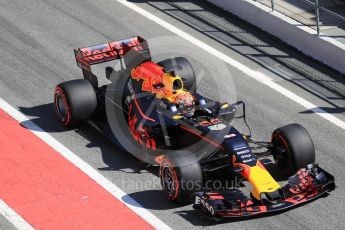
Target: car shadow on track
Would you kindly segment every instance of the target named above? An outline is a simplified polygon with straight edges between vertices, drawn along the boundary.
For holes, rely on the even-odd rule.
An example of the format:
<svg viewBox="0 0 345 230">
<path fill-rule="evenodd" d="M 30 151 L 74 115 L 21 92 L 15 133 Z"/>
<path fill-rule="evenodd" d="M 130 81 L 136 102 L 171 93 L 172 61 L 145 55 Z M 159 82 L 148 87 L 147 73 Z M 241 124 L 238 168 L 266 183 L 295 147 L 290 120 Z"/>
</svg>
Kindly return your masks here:
<svg viewBox="0 0 345 230">
<path fill-rule="evenodd" d="M 138 174 L 148 172 L 158 176 L 158 170 L 151 168 L 139 161 L 133 156 L 114 145 L 91 127 L 87 125 L 82 125 L 76 129 L 71 130 L 62 126 L 56 116 L 53 103 L 49 103 L 31 107 L 19 107 L 19 111 L 27 116 L 32 118 L 28 121 L 21 122 L 21 126 L 38 131 L 42 131 L 53 134 L 71 131 L 76 133 L 86 139 L 88 142 L 85 147 L 90 148 L 99 148 L 102 154 L 102 160 L 106 166 L 98 168 L 99 171 L 119 171 L 127 173 L 136 173 Z M 35 123 L 40 129 L 38 129 L 34 126 L 29 126 L 29 122 Z"/>
<path fill-rule="evenodd" d="M 57 133 L 66 131 L 67 129 L 60 125 L 55 113 L 53 103 L 47 103 L 49 104 L 44 104 L 32 107 L 19 107 L 19 111 L 28 117 L 32 117 L 29 121 L 34 123 L 43 130 L 48 133 Z M 21 124 L 24 125 L 29 123 L 25 121 Z M 33 130 L 36 131 L 42 131 L 40 130 Z"/>
<path fill-rule="evenodd" d="M 138 192 L 131 193 L 126 196 L 122 197 L 122 200 L 128 203 L 128 196 L 139 202 L 140 206 L 146 208 L 144 209 L 153 210 L 171 210 L 176 208 L 180 208 L 185 206 L 187 205 L 178 205 L 168 201 L 164 193 L 159 189 L 149 189 Z M 133 204 L 129 202 L 129 204 L 136 206 L 137 206 L 137 204 Z M 142 188 L 145 189 L 145 187 Z"/>
<path fill-rule="evenodd" d="M 315 112 L 313 111 L 314 110 L 319 111 L 317 112 L 319 113 L 323 113 L 338 114 L 345 115 L 345 107 L 317 107 L 319 108 L 315 108 L 313 110 L 307 110 L 301 112 L 299 113 L 306 114 L 310 114 Z"/>
</svg>

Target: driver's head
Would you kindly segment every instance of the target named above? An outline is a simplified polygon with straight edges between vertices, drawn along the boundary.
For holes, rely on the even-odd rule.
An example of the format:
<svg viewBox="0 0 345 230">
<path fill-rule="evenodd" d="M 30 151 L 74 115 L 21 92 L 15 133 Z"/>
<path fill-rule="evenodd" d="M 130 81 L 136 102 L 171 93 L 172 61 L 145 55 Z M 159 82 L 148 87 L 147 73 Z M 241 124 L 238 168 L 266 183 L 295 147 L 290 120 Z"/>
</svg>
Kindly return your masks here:
<svg viewBox="0 0 345 230">
<path fill-rule="evenodd" d="M 195 105 L 193 97 L 190 92 L 184 92 L 176 96 L 176 104 L 179 109 L 184 116 L 190 117 L 194 115 L 195 109 Z"/>
</svg>

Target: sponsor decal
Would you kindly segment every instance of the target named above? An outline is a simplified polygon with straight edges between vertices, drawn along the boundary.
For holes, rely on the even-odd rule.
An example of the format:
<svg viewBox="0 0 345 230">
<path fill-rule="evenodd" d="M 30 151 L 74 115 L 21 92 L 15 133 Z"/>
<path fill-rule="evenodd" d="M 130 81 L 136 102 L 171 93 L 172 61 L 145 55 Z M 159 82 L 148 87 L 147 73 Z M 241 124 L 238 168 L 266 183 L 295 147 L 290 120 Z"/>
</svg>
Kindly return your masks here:
<svg viewBox="0 0 345 230">
<path fill-rule="evenodd" d="M 206 201 L 202 198 L 198 196 L 195 196 L 195 200 L 194 204 L 199 205 L 201 204 L 211 215 L 214 215 L 215 213 L 215 211 L 213 207 Z"/>
<path fill-rule="evenodd" d="M 203 121 L 199 123 L 196 123 L 201 126 L 206 127 L 212 124 L 213 123 L 211 123 L 208 121 Z"/>
<path fill-rule="evenodd" d="M 213 131 L 215 131 L 218 130 L 216 131 L 222 130 L 227 127 L 226 126 L 226 125 L 222 123 L 218 123 L 220 124 L 216 124 L 214 125 L 208 126 L 208 130 L 209 129 Z"/>
<path fill-rule="evenodd" d="M 255 160 L 253 159 L 249 159 L 247 160 L 243 160 L 243 164 L 244 163 L 250 162 Z"/>
<path fill-rule="evenodd" d="M 80 51 L 74 51 L 77 52 L 76 55 L 76 57 L 77 65 L 84 70 L 89 71 L 91 71 L 90 64 L 85 60 L 83 58 L 82 52 Z"/>
<path fill-rule="evenodd" d="M 167 108 L 167 104 L 165 103 L 161 100 L 159 103 L 160 106 L 165 109 Z"/>
<path fill-rule="evenodd" d="M 251 151 L 247 149 L 248 150 L 245 150 L 237 152 L 237 155 L 246 154 L 244 153 L 248 153 Z"/>
<path fill-rule="evenodd" d="M 236 134 L 227 134 L 229 135 L 225 135 L 224 138 L 229 138 L 236 137 Z"/>
<path fill-rule="evenodd" d="M 241 155 L 241 159 L 252 157 L 252 154 L 247 154 L 245 155 Z"/>
<path fill-rule="evenodd" d="M 130 105 L 128 115 L 128 123 L 131 135 L 132 135 L 135 141 L 139 142 L 139 144 L 144 145 L 149 149 L 156 150 L 156 143 L 155 139 L 151 138 L 148 133 L 146 127 L 144 128 L 140 122 L 138 120 L 137 116 L 134 112 L 133 116 L 131 115 L 132 111 L 132 105 Z"/>
<path fill-rule="evenodd" d="M 114 59 L 119 56 L 123 55 L 123 43 L 127 44 L 129 47 L 133 47 L 134 50 L 141 50 L 144 48 L 141 46 L 139 46 L 139 42 L 137 38 L 135 37 L 133 38 L 127 39 L 119 41 L 116 41 L 90 47 L 81 48 L 80 51 L 82 52 L 83 58 L 87 61 L 91 63 L 94 63 L 101 62 Z"/>
<path fill-rule="evenodd" d="M 223 121 L 217 118 L 213 118 L 215 119 L 211 119 L 211 123 L 213 124 L 217 124 L 222 122 Z"/>
<path fill-rule="evenodd" d="M 215 118 L 213 119 L 212 119 L 209 121 L 205 120 L 198 123 L 193 126 L 196 127 L 200 125 L 201 126 L 205 127 L 221 123 L 223 122 L 219 119 Z"/>
<path fill-rule="evenodd" d="M 241 146 L 243 147 L 234 148 L 235 151 L 247 148 L 246 146 Z"/>
<path fill-rule="evenodd" d="M 276 204 L 270 206 L 273 208 L 278 208 L 285 205 L 285 203 L 280 203 Z"/>
</svg>

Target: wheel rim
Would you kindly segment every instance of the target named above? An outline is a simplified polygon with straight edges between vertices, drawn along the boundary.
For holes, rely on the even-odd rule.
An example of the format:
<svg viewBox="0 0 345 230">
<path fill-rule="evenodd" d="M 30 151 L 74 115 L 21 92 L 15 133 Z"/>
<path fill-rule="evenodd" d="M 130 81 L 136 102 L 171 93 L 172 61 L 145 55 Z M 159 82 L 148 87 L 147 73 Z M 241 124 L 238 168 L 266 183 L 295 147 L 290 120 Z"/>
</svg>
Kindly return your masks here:
<svg viewBox="0 0 345 230">
<path fill-rule="evenodd" d="M 62 121 L 65 121 L 66 120 L 67 112 L 65 102 L 63 98 L 62 99 L 61 95 L 57 95 L 56 102 L 56 106 L 57 112 Z"/>
<path fill-rule="evenodd" d="M 291 164 L 292 159 L 291 159 L 289 147 L 285 140 L 282 136 L 278 134 L 279 135 L 275 135 L 273 141 L 272 141 L 275 146 L 280 147 L 286 150 L 285 154 L 281 153 L 276 154 L 275 153 L 274 158 L 276 162 L 286 173 L 290 173 L 291 169 Z"/>
<path fill-rule="evenodd" d="M 174 194 L 175 192 L 175 182 L 172 170 L 170 167 L 165 167 L 163 170 L 162 176 L 163 180 L 163 189 L 169 193 L 170 194 Z"/>
</svg>

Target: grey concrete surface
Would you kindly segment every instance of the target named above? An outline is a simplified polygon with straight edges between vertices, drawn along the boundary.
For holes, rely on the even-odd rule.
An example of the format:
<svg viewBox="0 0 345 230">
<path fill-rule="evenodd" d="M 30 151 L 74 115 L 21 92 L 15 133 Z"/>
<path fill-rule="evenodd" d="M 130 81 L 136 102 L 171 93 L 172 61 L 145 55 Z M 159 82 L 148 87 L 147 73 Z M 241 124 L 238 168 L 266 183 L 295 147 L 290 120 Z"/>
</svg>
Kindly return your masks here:
<svg viewBox="0 0 345 230">
<path fill-rule="evenodd" d="M 280 12 L 289 17 L 299 22 L 304 25 L 308 26 L 316 30 L 317 28 L 316 24 L 317 19 L 315 10 L 315 6 L 310 4 L 303 0 L 274 0 L 274 7 L 276 11 Z M 322 9 L 318 12 L 320 13 L 320 32 L 325 35 L 333 38 L 345 44 L 345 32 L 344 28 L 345 24 L 345 20 L 341 20 L 341 19 L 333 15 Z M 331 1 L 327 0 L 325 1 L 319 1 L 319 6 L 331 11 L 345 18 L 345 5 L 344 1 L 336 0 Z M 271 0 L 255 0 L 271 8 Z"/>
<path fill-rule="evenodd" d="M 7 220 L 4 216 L 0 215 L 0 230 L 16 230 L 15 226 Z"/>
<path fill-rule="evenodd" d="M 344 145 L 345 134 L 343 130 L 297 104 L 289 99 L 259 83 L 236 69 L 221 62 L 207 52 L 199 50 L 192 44 L 178 37 L 151 21 L 120 4 L 115 0 L 78 0 L 74 1 L 32 0 L 22 1 L 1 1 L 0 16 L 0 70 L 0 97 L 18 109 L 58 140 L 162 220 L 174 229 L 237 229 L 325 229 L 342 229 L 344 224 L 343 215 L 345 190 L 344 168 L 345 164 Z M 67 130 L 59 125 L 53 111 L 52 98 L 54 87 L 60 82 L 81 77 L 81 73 L 75 64 L 73 48 L 81 47 L 138 34 L 149 40 L 155 60 L 177 55 L 189 57 L 198 72 L 199 92 L 217 99 L 221 97 L 220 93 L 226 93 L 229 100 L 241 99 L 247 102 L 248 121 L 253 130 L 254 139 L 268 140 L 272 131 L 277 127 L 294 122 L 300 123 L 306 127 L 314 140 L 317 153 L 317 160 L 322 167 L 334 174 L 339 188 L 327 197 L 281 214 L 260 218 L 213 223 L 199 217 L 190 205 L 179 206 L 169 203 L 161 193 L 157 169 L 144 166 L 129 154 L 116 148 L 90 127 L 83 126 L 75 130 Z M 344 82 L 338 73 L 276 40 L 267 34 L 233 16 L 198 2 L 188 3 L 184 1 L 138 1 L 134 3 L 162 18 L 253 69 L 268 75 L 276 82 L 343 120 L 345 104 L 343 90 Z M 240 130 L 246 131 L 242 123 L 235 121 Z M 104 70 L 97 68 L 96 72 L 101 74 Z M 220 79 L 225 80 L 220 84 L 215 83 Z M 319 80 L 309 76 L 320 76 Z M 0 217 L 0 227 L 4 223 Z"/>
<path fill-rule="evenodd" d="M 345 68 L 342 61 L 345 59 L 345 44 L 323 34 L 317 35 L 317 31 L 277 11 L 272 11 L 271 7 L 265 6 L 253 0 L 238 1 L 207 0 L 217 6 L 226 10 L 278 38 L 299 50 L 303 53 L 312 57 L 345 74 Z"/>
</svg>

